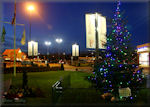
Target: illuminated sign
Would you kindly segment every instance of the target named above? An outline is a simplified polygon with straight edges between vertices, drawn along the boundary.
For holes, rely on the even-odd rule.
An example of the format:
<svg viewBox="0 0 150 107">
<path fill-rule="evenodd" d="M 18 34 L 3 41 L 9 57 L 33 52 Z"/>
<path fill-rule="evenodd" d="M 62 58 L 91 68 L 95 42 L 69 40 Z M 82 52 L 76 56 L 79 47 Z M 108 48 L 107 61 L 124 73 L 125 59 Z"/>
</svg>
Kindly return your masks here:
<svg viewBox="0 0 150 107">
<path fill-rule="evenodd" d="M 119 96 L 122 97 L 127 97 L 131 96 L 131 90 L 128 86 L 127 88 L 119 88 Z"/>
<path fill-rule="evenodd" d="M 137 52 L 150 51 L 150 48 L 146 47 L 140 47 L 142 48 L 138 48 L 137 51 Z"/>
<path fill-rule="evenodd" d="M 79 45 L 75 44 L 73 44 L 72 47 L 72 56 L 79 56 Z"/>
<path fill-rule="evenodd" d="M 96 46 L 96 41 L 95 39 L 96 33 L 95 33 L 97 29 L 98 34 L 99 48 L 101 49 L 105 49 L 104 45 L 106 42 L 106 18 L 104 17 L 100 14 L 96 13 L 97 14 L 86 14 L 85 19 L 86 17 L 86 48 L 95 48 Z M 96 30 L 95 22 L 97 19 L 97 28 Z"/>
<path fill-rule="evenodd" d="M 139 56 L 139 64 L 142 66 L 149 66 L 149 53 L 148 52 L 146 53 L 140 53 Z"/>
<path fill-rule="evenodd" d="M 37 42 L 32 41 L 28 42 L 28 56 L 37 56 L 38 54 L 38 42 Z"/>
<path fill-rule="evenodd" d="M 38 56 L 38 44 L 39 43 L 35 42 L 34 47 L 34 56 Z"/>
<path fill-rule="evenodd" d="M 31 42 L 28 42 L 28 56 L 32 56 L 32 46 Z"/>
</svg>

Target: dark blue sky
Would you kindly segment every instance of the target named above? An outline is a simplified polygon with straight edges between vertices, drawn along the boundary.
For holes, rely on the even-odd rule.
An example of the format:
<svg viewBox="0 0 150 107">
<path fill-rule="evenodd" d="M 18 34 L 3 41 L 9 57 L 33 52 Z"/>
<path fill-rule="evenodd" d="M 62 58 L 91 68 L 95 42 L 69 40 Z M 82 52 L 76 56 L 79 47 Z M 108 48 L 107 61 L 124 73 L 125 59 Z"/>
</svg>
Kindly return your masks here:
<svg viewBox="0 0 150 107">
<path fill-rule="evenodd" d="M 39 51 L 40 53 L 44 53 L 46 52 L 46 48 L 44 44 L 44 41 L 51 41 L 53 45 L 49 46 L 52 53 L 58 49 L 58 45 L 55 41 L 56 38 L 59 37 L 63 39 L 63 43 L 59 46 L 59 50 L 70 53 L 71 51 L 72 44 L 76 42 L 80 45 L 80 50 L 87 50 L 85 46 L 86 46 L 86 37 L 85 18 L 85 14 L 88 13 L 93 13 L 98 12 L 100 13 L 108 19 L 113 18 L 113 14 L 116 8 L 116 6 L 115 2 L 98 2 L 93 3 L 83 2 L 85 3 L 79 2 L 73 2 L 71 3 L 67 2 L 61 3 L 43 2 L 39 2 L 41 3 L 37 3 L 38 8 L 37 10 L 37 14 L 33 14 L 31 19 L 32 23 L 32 39 L 39 42 Z M 127 23 L 128 29 L 132 35 L 131 40 L 132 43 L 134 47 L 141 44 L 149 42 L 148 41 L 148 3 L 146 2 L 123 2 L 120 7 L 124 17 L 126 18 L 128 22 Z M 25 11 L 25 7 L 24 2 L 19 2 L 21 3 L 17 3 L 17 23 L 21 23 L 25 24 L 26 34 L 28 40 L 29 34 L 29 14 Z M 11 21 L 13 16 L 14 3 L 4 3 L 3 6 L 3 20 L 6 21 Z M 6 40 L 5 44 L 4 44 L 6 48 L 13 48 L 13 29 L 12 25 L 4 24 L 7 33 L 6 36 Z M 22 47 L 23 51 L 27 51 L 27 43 L 25 46 L 21 46 L 20 42 L 23 30 L 23 26 L 17 26 L 17 47 Z M 107 29 L 108 31 L 110 27 L 108 21 L 107 24 Z"/>
</svg>

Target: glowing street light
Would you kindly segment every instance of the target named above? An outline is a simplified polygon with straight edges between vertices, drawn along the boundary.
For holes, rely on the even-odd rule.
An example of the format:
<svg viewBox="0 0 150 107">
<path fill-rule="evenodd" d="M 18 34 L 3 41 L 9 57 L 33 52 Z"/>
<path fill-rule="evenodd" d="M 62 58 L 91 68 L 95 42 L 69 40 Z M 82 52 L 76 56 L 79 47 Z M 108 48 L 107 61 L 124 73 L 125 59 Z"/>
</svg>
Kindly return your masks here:
<svg viewBox="0 0 150 107">
<path fill-rule="evenodd" d="M 52 45 L 51 44 L 51 42 L 45 41 L 45 45 L 48 46 Z"/>
<path fill-rule="evenodd" d="M 57 37 L 56 42 L 60 44 L 61 43 L 64 41 L 60 38 L 58 38 Z"/>
<path fill-rule="evenodd" d="M 27 8 L 30 12 L 34 10 L 35 9 L 33 5 L 29 5 Z"/>
</svg>

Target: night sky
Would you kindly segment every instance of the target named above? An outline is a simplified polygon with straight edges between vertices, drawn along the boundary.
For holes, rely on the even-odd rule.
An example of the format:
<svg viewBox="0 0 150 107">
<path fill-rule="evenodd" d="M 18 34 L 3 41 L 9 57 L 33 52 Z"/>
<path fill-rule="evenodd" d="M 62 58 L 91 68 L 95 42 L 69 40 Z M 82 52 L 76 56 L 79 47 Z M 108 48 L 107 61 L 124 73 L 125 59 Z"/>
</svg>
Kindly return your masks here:
<svg viewBox="0 0 150 107">
<path fill-rule="evenodd" d="M 108 32 L 110 28 L 110 23 L 107 21 L 111 18 L 113 18 L 113 14 L 116 8 L 116 3 L 114 2 L 93 2 L 95 3 L 87 2 L 66 2 L 62 3 L 58 2 L 37 2 L 36 5 L 37 9 L 35 13 L 32 14 L 32 20 L 31 18 L 32 26 L 32 31 L 31 37 L 32 35 L 32 40 L 38 41 L 39 43 L 39 52 L 42 53 L 46 53 L 46 48 L 44 42 L 46 41 L 50 41 L 53 43 L 50 47 L 50 52 L 52 53 L 57 51 L 58 50 L 62 52 L 71 53 L 71 48 L 73 43 L 78 43 L 80 47 L 80 51 L 82 51 L 89 50 L 85 48 L 86 44 L 86 37 L 85 18 L 85 14 L 88 13 L 93 13 L 98 12 L 102 14 L 104 16 L 106 16 L 107 22 L 107 30 Z M 122 2 L 120 8 L 123 15 L 127 20 L 127 25 L 128 29 L 132 35 L 131 40 L 131 42 L 134 48 L 138 45 L 149 42 L 148 41 L 148 3 L 146 2 Z M 28 41 L 29 35 L 29 13 L 27 13 L 25 5 L 24 6 L 25 2 L 20 2 L 18 3 L 17 4 L 17 20 L 16 18 L 17 23 L 20 23 L 25 24 L 26 36 Z M 9 3 L 8 1 L 7 3 L 3 3 L 3 21 L 8 21 L 10 22 L 12 20 L 14 7 L 14 3 Z M 6 31 L 6 42 L 4 43 L 4 47 L 7 48 L 13 48 L 13 26 L 8 24 L 4 24 Z M 22 26 L 17 26 L 17 47 L 19 47 L 25 52 L 27 52 L 27 43 L 25 46 L 21 46 L 20 42 L 24 27 Z M 55 38 L 59 37 L 63 39 L 63 43 L 59 45 L 55 42 Z"/>
</svg>

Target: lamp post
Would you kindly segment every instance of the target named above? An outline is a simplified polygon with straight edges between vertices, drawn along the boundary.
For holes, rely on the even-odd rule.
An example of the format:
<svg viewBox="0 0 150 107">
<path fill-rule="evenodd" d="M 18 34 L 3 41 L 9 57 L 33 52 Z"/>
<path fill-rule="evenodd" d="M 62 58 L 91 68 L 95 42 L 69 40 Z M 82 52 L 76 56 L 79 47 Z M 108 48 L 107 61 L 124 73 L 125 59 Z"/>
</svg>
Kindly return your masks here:
<svg viewBox="0 0 150 107">
<path fill-rule="evenodd" d="M 56 41 L 59 45 L 60 44 L 64 41 L 60 38 L 57 38 Z M 64 67 L 62 62 L 61 65 L 61 70 L 64 70 Z M 59 53 L 58 51 L 58 60 L 60 60 Z"/>
<path fill-rule="evenodd" d="M 49 51 L 49 47 L 51 44 L 51 42 L 47 41 L 45 41 L 45 45 L 47 46 L 47 58 L 48 60 Z"/>
<path fill-rule="evenodd" d="M 30 25 L 29 30 L 30 41 L 32 42 L 28 42 L 28 48 L 30 43 L 31 47 L 29 48 L 33 49 L 31 50 L 32 54 L 31 52 L 33 58 L 33 53 L 34 55 L 33 50 L 35 42 L 33 41 L 31 41 L 31 13 L 34 9 L 35 8 L 31 5 L 26 8 L 30 11 L 29 21 Z M 26 93 L 28 85 L 28 82 L 27 71 L 23 71 L 23 81 L 22 86 L 25 92 Z M 29 52 L 28 53 L 29 55 Z"/>
<path fill-rule="evenodd" d="M 60 38 L 57 38 L 56 41 L 59 45 L 60 44 L 64 41 Z M 59 56 L 59 51 L 58 54 L 58 59 L 60 59 Z"/>
<path fill-rule="evenodd" d="M 60 44 L 64 41 L 60 38 L 56 38 L 56 42 L 59 44 Z M 59 51 L 58 54 L 58 60 L 60 60 L 59 55 Z"/>
<path fill-rule="evenodd" d="M 31 41 L 31 12 L 34 11 L 34 6 L 33 5 L 29 5 L 27 8 L 29 12 L 29 25 L 30 23 L 29 30 L 29 41 Z"/>
<path fill-rule="evenodd" d="M 97 65 L 99 54 L 99 43 L 98 38 L 99 40 L 98 35 L 98 29 L 97 31 L 98 23 L 98 15 L 99 14 L 95 13 L 95 37 L 96 41 L 95 39 L 96 43 L 96 63 Z"/>
</svg>

